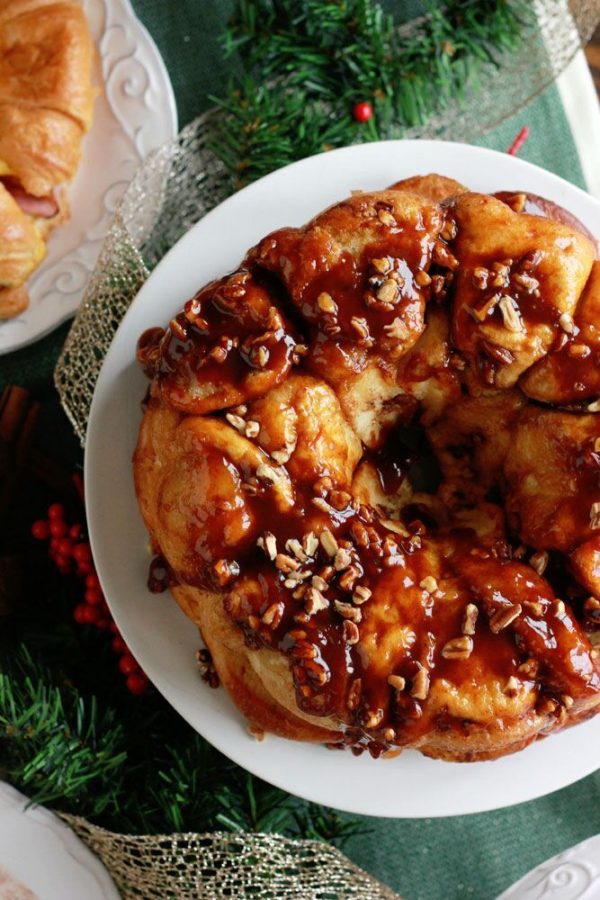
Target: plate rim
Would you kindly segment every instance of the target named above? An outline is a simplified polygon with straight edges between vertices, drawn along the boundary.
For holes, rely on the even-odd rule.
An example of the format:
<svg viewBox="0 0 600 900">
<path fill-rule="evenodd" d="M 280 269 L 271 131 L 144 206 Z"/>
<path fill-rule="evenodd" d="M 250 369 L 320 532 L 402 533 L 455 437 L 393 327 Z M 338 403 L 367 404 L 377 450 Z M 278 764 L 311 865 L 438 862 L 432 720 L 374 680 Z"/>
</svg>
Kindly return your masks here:
<svg viewBox="0 0 600 900">
<path fill-rule="evenodd" d="M 57 813 L 45 806 L 34 803 L 10 782 L 0 780 L 0 819 L 14 815 L 23 816 L 27 823 L 27 827 L 38 834 L 51 834 L 55 845 L 52 850 L 62 853 L 68 857 L 70 868 L 76 867 L 85 873 L 98 889 L 98 900 L 119 900 L 119 894 L 111 874 L 98 855 L 92 851 L 82 839 Z M 3 850 L 0 845 L 0 857 Z M 9 866 L 9 873 L 13 874 Z"/>
<path fill-rule="evenodd" d="M 459 142 L 409 140 L 393 140 L 354 145 L 303 159 L 271 173 L 230 196 L 203 217 L 188 230 L 160 261 L 134 299 L 121 323 L 105 359 L 97 383 L 90 411 L 87 443 L 85 461 L 85 481 L 86 497 L 93 498 L 95 491 L 92 474 L 94 457 L 93 441 L 101 395 L 112 358 L 113 347 L 118 344 L 118 336 L 126 333 L 129 321 L 138 314 L 146 292 L 146 287 L 158 272 L 168 268 L 175 249 L 193 241 L 197 230 L 204 228 L 213 215 L 222 215 L 241 195 L 250 196 L 252 192 L 262 190 L 273 180 L 292 170 L 312 165 L 326 156 L 330 159 L 364 153 L 369 156 L 371 148 L 383 145 L 387 150 L 402 145 L 403 150 L 422 149 L 426 145 L 449 147 L 493 161 L 500 158 L 506 163 L 506 153 Z M 237 752 L 213 734 L 209 737 L 192 721 L 184 703 L 173 698 L 170 685 L 155 685 L 163 696 L 191 726 L 222 753 L 256 776 L 288 792 L 313 802 L 320 803 L 355 814 L 382 817 L 431 818 L 480 813 L 513 805 L 553 793 L 585 777 L 597 769 L 597 764 L 585 766 L 574 774 L 557 776 L 550 787 L 534 788 L 524 792 L 516 799 L 507 794 L 507 798 L 481 801 L 453 811 L 427 806 L 419 810 L 397 811 L 362 803 L 357 805 L 350 800 L 342 803 L 304 785 L 299 788 L 268 774 L 257 764 L 244 759 L 243 751 Z M 566 190 L 571 197 L 578 196 L 589 208 L 591 217 L 597 217 L 600 225 L 600 202 L 581 189 L 558 176 L 524 160 L 511 158 L 526 179 L 528 172 L 542 173 L 544 179 L 559 192 Z M 478 767 L 498 766 L 504 760 L 512 760 L 545 743 L 537 740 L 531 747 L 499 760 L 479 762 Z M 91 544 L 95 556 L 98 545 L 97 526 L 90 515 L 89 531 Z M 595 722 L 596 728 L 600 727 L 600 717 L 577 726 L 578 735 Z M 131 634 L 125 637 L 136 656 L 137 635 Z M 576 729 L 567 730 L 552 736 L 553 744 Z M 114 609 L 108 592 L 106 598 L 119 625 L 118 603 Z M 99 566 L 98 573 L 104 589 L 106 580 Z M 455 767 L 436 759 L 435 765 Z M 396 761 L 384 761 L 376 765 L 391 765 Z M 270 735 L 269 741 L 283 741 Z M 421 756 L 417 751 L 404 751 Z M 405 160 L 401 157 L 399 169 Z M 229 704 L 235 709 L 224 691 Z M 441 161 L 438 169 L 444 169 Z M 168 314 L 168 302 L 164 310 Z"/>
</svg>

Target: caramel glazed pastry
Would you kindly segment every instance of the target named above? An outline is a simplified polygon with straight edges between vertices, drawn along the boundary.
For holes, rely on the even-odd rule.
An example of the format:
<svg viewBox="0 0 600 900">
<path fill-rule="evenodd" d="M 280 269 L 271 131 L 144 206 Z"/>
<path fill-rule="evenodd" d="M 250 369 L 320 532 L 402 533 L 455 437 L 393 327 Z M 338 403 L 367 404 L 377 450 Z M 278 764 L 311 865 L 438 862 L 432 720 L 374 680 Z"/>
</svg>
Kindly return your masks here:
<svg viewBox="0 0 600 900">
<path fill-rule="evenodd" d="M 20 314 L 29 304 L 25 281 L 46 255 L 45 241 L 50 231 L 69 216 L 65 187 L 75 174 L 80 161 L 82 138 L 91 125 L 95 90 L 90 83 L 93 45 L 79 0 L 0 0 L 0 320 Z"/>
<path fill-rule="evenodd" d="M 412 747 L 431 757 L 459 761 L 491 759 L 519 750 L 537 738 L 592 716 L 600 706 L 600 557 L 600 266 L 592 237 L 565 210 L 527 193 L 480 195 L 441 175 L 401 180 L 383 192 L 354 194 L 299 228 L 282 228 L 251 249 L 238 271 L 202 288 L 167 325 L 144 332 L 137 356 L 151 380 L 134 460 L 136 495 L 155 551 L 163 561 L 171 592 L 185 613 L 198 625 L 220 679 L 253 730 L 380 755 Z"/>
</svg>

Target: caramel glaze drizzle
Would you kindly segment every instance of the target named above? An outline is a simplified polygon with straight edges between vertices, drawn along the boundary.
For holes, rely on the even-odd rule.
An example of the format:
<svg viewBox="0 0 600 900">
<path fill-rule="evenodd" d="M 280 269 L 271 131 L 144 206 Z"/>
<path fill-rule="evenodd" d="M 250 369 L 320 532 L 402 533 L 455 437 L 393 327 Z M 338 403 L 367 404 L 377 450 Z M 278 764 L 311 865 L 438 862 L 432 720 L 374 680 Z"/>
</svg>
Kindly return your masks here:
<svg viewBox="0 0 600 900">
<path fill-rule="evenodd" d="M 471 530 L 447 532 L 408 515 L 405 522 L 389 523 L 329 477 L 326 459 L 318 482 L 295 482 L 293 504 L 285 514 L 275 502 L 273 484 L 280 466 L 275 464 L 261 479 L 214 448 L 207 448 L 205 462 L 211 472 L 226 468 L 241 491 L 256 525 L 236 550 L 236 560 L 222 559 L 221 524 L 225 514 L 223 504 L 211 499 L 200 522 L 189 523 L 189 545 L 200 549 L 196 585 L 223 592 L 225 607 L 252 647 L 274 647 L 289 656 L 299 708 L 317 716 L 339 716 L 345 727 L 344 745 L 377 756 L 391 748 L 411 744 L 433 727 L 467 732 L 478 724 L 429 709 L 428 698 L 435 682 L 474 686 L 484 678 L 498 678 L 509 696 L 517 678 L 522 688 L 537 691 L 536 712 L 565 715 L 565 708 L 600 689 L 599 674 L 587 639 L 568 606 L 557 599 L 548 581 L 514 557 L 511 546 L 502 541 L 480 542 Z M 386 346 L 391 356 L 412 329 L 422 330 L 425 303 L 445 301 L 458 264 L 450 249 L 457 228 L 448 209 L 442 237 L 435 240 L 429 230 L 373 243 L 356 259 L 345 253 L 331 269 L 287 295 L 279 280 L 264 270 L 275 257 L 294 260 L 295 229 L 284 229 L 267 238 L 239 272 L 203 288 L 171 322 L 167 330 L 151 329 L 140 338 L 137 357 L 152 381 L 149 404 L 165 402 L 184 413 L 219 413 L 265 394 L 296 366 L 328 379 L 329 365 L 355 372 L 374 347 Z M 377 665 L 378 617 L 395 609 L 400 638 L 385 670 Z M 382 456 L 381 486 L 394 494 L 404 475 L 401 461 L 390 460 L 389 442 Z M 535 258 L 518 262 L 525 275 L 535 270 Z M 536 301 L 529 291 L 528 315 L 536 317 Z M 432 558 L 439 569 L 432 576 Z"/>
</svg>

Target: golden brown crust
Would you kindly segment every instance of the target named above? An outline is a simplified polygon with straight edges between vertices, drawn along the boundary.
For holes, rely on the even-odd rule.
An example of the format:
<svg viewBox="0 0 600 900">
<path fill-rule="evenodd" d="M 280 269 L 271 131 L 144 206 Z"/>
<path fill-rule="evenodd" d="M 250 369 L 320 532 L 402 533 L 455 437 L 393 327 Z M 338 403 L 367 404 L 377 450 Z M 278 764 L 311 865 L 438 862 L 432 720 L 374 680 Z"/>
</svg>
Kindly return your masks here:
<svg viewBox="0 0 600 900">
<path fill-rule="evenodd" d="M 8 288 L 0 289 L 0 319 L 9 319 L 19 314 L 25 310 L 29 303 L 29 299 L 28 294 L 25 288 L 20 287 L 18 288 Z"/>
<path fill-rule="evenodd" d="M 45 247 L 34 221 L 23 213 L 10 194 L 0 182 L 0 288 L 15 288 L 21 286 L 28 276 L 39 263 L 45 254 Z"/>
<path fill-rule="evenodd" d="M 199 628 L 203 639 L 210 652 L 221 682 L 247 720 L 252 731 L 269 733 L 296 740 L 324 743 L 339 740 L 341 734 L 336 730 L 325 728 L 321 720 L 316 719 L 312 722 L 298 710 L 290 709 L 289 698 L 286 706 L 277 702 L 272 693 L 265 689 L 263 681 L 253 667 L 252 656 L 258 656 L 258 651 L 249 649 L 240 632 L 223 609 L 223 601 L 219 595 L 182 585 L 172 587 L 173 595 L 184 612 Z M 289 668 L 285 662 L 285 671 L 278 672 L 293 697 L 293 686 Z M 268 660 L 267 666 L 278 666 L 283 658 L 274 651 L 268 651 L 274 658 Z"/>
<path fill-rule="evenodd" d="M 37 197 L 49 196 L 55 186 L 73 178 L 77 170 L 81 156 L 81 128 L 74 120 L 55 110 L 26 108 L 0 104 L 0 174 L 9 174 L 18 180 L 28 193 Z"/>
<path fill-rule="evenodd" d="M 30 273 L 46 254 L 42 239 L 68 216 L 68 205 L 60 187 L 74 176 L 80 159 L 82 138 L 91 125 L 93 105 L 96 92 L 91 83 L 91 69 L 94 50 L 86 20 L 80 3 L 68 0 L 5 0 L 0 11 L 0 194 L 11 194 L 12 204 L 4 196 L 0 197 L 0 227 L 4 226 L 4 240 L 0 241 L 0 286 L 21 287 Z M 16 315 L 25 307 L 14 298 L 26 296 L 22 292 L 4 298 L 3 316 Z M 19 276 L 15 277 L 15 258 L 21 257 Z M 28 247 L 24 246 L 24 230 L 28 235 Z M 7 229 L 7 215 L 13 224 Z"/>
<path fill-rule="evenodd" d="M 423 176 L 414 176 L 395 182 L 387 190 L 398 190 L 416 194 L 434 202 L 439 203 L 468 191 L 464 185 L 453 179 L 434 173 Z"/>
<path fill-rule="evenodd" d="M 600 706 L 600 666 L 590 636 L 599 622 L 600 418 L 589 412 L 534 407 L 519 386 L 556 352 L 581 340 L 594 347 L 596 320 L 594 302 L 593 245 L 569 225 L 523 212 L 492 196 L 473 194 L 447 179 L 425 176 L 399 183 L 398 189 L 354 195 L 299 228 L 280 229 L 259 242 L 238 272 L 203 288 L 165 330 L 151 329 L 138 344 L 138 357 L 152 380 L 134 459 L 136 494 L 154 546 L 166 559 L 174 595 L 185 612 L 199 626 L 227 690 L 255 730 L 369 750 L 375 756 L 411 746 L 432 757 L 456 761 L 491 760 L 595 713 Z M 556 377 L 542 378 L 550 404 L 557 393 Z"/>
<path fill-rule="evenodd" d="M 91 124 L 94 95 L 90 80 L 93 47 L 83 11 L 79 3 L 61 1 L 49 4 L 42 2 L 24 4 L 9 0 L 4 4 L 0 27 L 0 103 L 26 108 L 55 110 L 73 118 L 86 131 Z"/>
</svg>

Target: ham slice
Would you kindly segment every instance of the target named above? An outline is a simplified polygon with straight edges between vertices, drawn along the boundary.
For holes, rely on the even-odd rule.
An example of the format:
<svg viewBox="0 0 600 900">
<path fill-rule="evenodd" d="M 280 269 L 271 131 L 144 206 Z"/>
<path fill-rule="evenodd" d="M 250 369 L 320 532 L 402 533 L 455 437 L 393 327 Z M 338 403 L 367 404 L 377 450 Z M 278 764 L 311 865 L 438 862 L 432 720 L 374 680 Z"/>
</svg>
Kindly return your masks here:
<svg viewBox="0 0 600 900">
<path fill-rule="evenodd" d="M 26 192 L 17 180 L 13 178 L 8 177 L 0 179 L 0 181 L 11 195 L 22 211 L 28 215 L 37 218 L 53 218 L 59 211 L 59 207 L 57 202 L 53 195 L 49 195 L 41 197 L 37 197 Z"/>
</svg>

